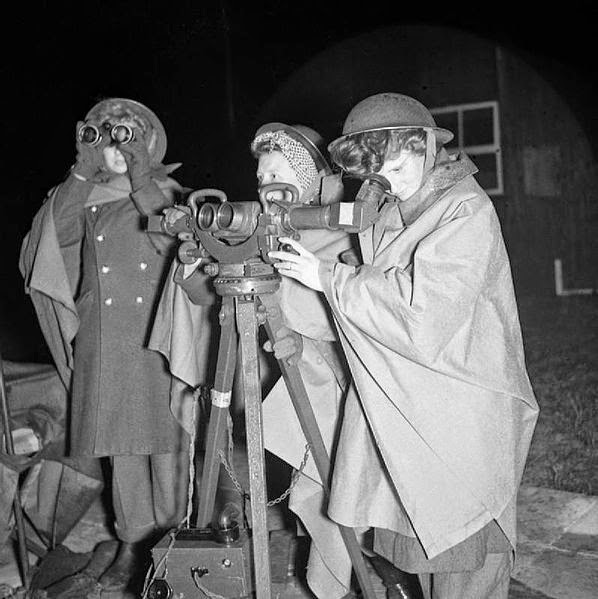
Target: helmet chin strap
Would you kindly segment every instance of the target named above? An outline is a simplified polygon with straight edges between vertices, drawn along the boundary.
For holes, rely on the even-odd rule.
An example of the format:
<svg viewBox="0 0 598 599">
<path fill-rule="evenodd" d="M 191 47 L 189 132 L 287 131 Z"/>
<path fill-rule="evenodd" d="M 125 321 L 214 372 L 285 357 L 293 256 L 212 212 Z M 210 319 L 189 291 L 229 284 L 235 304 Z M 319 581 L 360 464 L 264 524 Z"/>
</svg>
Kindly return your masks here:
<svg viewBox="0 0 598 599">
<path fill-rule="evenodd" d="M 434 167 L 436 158 L 436 136 L 433 130 L 427 128 L 426 133 L 426 149 L 423 169 L 423 173 L 422 184 L 423 184 Z"/>
</svg>

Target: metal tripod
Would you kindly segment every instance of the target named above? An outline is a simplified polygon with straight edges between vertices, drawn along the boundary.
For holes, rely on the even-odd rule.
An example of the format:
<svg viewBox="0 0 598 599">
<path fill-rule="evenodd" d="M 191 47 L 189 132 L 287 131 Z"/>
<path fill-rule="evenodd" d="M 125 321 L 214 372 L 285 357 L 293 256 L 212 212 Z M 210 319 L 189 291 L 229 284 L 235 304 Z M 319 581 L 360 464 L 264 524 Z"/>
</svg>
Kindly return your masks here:
<svg viewBox="0 0 598 599">
<path fill-rule="evenodd" d="M 224 447 L 227 433 L 227 419 L 231 402 L 234 372 L 237 368 L 237 350 L 240 349 L 240 369 L 242 390 L 244 395 L 251 505 L 253 555 L 256 599 L 271 599 L 271 581 L 267 519 L 267 500 L 262 427 L 261 390 L 258 362 L 258 329 L 263 325 L 272 345 L 276 339 L 276 332 L 283 326 L 282 315 L 274 293 L 280 286 L 281 276 L 269 265 L 257 260 L 252 264 L 218 264 L 218 276 L 213 280 L 216 291 L 222 298 L 220 317 L 221 334 L 219 344 L 215 381 L 211 394 L 211 409 L 207 435 L 202 479 L 200 486 L 197 527 L 209 527 L 212 518 L 220 469 L 219 449 Z M 309 444 L 314 461 L 328 497 L 329 493 L 330 461 L 297 365 L 288 360 L 277 360 L 304 434 Z M 374 599 L 375 595 L 358 541 L 353 529 L 339 526 L 364 598 Z"/>
</svg>

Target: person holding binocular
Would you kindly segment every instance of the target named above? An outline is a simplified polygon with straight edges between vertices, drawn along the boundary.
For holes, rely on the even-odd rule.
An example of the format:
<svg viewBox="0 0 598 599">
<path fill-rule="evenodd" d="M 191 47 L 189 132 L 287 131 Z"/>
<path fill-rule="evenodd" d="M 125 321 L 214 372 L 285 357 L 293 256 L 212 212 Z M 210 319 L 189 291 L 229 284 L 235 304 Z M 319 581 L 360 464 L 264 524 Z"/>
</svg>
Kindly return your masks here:
<svg viewBox="0 0 598 599">
<path fill-rule="evenodd" d="M 169 409 L 171 377 L 161 356 L 146 347 L 155 306 L 172 258 L 173 241 L 169 236 L 146 232 L 143 219 L 173 204 L 182 187 L 168 175 L 177 166 L 163 166 L 167 140 L 162 123 L 150 109 L 133 99 L 109 98 L 97 103 L 75 127 L 77 158 L 66 179 L 52 190 L 35 217 L 21 251 L 21 269 L 41 327 L 64 384 L 72 392 L 70 455 L 109 457 L 116 533 L 121 542 L 115 561 L 99 581 L 106 590 L 124 589 L 135 574 L 144 574 L 149 561 L 151 536 L 179 523 L 184 514 L 188 471 L 187 436 Z"/>
</svg>

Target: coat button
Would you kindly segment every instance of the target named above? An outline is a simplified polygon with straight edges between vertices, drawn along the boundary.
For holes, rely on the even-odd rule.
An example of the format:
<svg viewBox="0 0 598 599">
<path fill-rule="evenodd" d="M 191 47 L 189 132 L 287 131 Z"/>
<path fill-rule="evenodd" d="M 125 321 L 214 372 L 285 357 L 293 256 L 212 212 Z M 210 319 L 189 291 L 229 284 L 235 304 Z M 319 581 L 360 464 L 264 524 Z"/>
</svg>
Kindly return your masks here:
<svg viewBox="0 0 598 599">
<path fill-rule="evenodd" d="M 143 303 L 143 298 L 141 296 L 137 296 L 136 299 L 136 303 L 139 304 Z"/>
<path fill-rule="evenodd" d="M 98 208 L 99 207 L 95 206 L 96 205 L 90 207 L 91 212 L 93 213 L 97 212 Z"/>
<path fill-rule="evenodd" d="M 108 298 L 104 301 L 105 305 L 109 306 L 112 305 L 113 301 L 113 299 L 112 298 Z"/>
<path fill-rule="evenodd" d="M 103 265 L 101 268 L 101 272 L 104 274 L 108 273 L 110 271 L 110 267 L 106 266 L 108 265 Z"/>
<path fill-rule="evenodd" d="M 143 262 L 142 261 L 139 265 L 140 269 L 144 271 L 147 269 L 148 265 L 147 263 Z"/>
<path fill-rule="evenodd" d="M 101 234 L 96 237 L 96 240 L 100 242 L 104 241 L 105 237 L 104 234 Z"/>
</svg>

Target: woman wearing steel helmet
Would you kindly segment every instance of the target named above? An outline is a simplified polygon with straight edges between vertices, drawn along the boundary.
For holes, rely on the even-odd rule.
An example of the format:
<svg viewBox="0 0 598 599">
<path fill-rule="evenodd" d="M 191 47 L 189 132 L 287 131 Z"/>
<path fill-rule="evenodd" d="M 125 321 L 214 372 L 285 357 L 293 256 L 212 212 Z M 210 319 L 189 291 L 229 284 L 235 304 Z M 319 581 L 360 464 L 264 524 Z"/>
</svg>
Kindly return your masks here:
<svg viewBox="0 0 598 599">
<path fill-rule="evenodd" d="M 165 272 L 171 260 L 172 239 L 167 236 L 145 232 L 142 219 L 172 204 L 181 187 L 168 175 L 176 166 L 165 167 L 162 163 L 166 150 L 166 132 L 156 115 L 141 103 L 125 98 L 108 98 L 96 104 L 76 126 L 77 159 L 65 181 L 53 189 L 35 217 L 21 252 L 21 268 L 44 334 L 66 388 L 72 390 L 70 454 L 76 456 L 110 457 L 112 476 L 111 483 L 117 535 L 121 542 L 119 555 L 100 581 L 105 590 L 124 589 L 135 574 L 143 574 L 149 557 L 149 537 L 180 522 L 185 509 L 186 441 L 181 427 L 169 409 L 170 376 L 160 355 L 147 350 L 147 335 Z"/>
<path fill-rule="evenodd" d="M 338 448 L 328 514 L 345 525 L 375 527 L 374 551 L 400 568 L 419 575 L 425 597 L 437 599 L 506 598 L 515 544 L 515 510 L 517 490 L 537 416 L 537 405 L 527 375 L 509 263 L 499 225 L 492 203 L 473 177 L 477 169 L 463 153 L 452 160 L 443 148 L 452 133 L 437 127 L 429 111 L 416 100 L 398 93 L 372 95 L 356 105 L 347 117 L 342 136 L 330 145 L 331 157 L 344 171 L 364 177 L 375 174 L 388 180 L 390 193 L 379 207 L 377 222 L 359 235 L 364 264 L 358 267 L 322 261 L 290 238 L 281 239 L 298 253 L 270 252 L 280 272 L 324 293 L 334 314 L 354 382 L 347 399 Z"/>
</svg>

